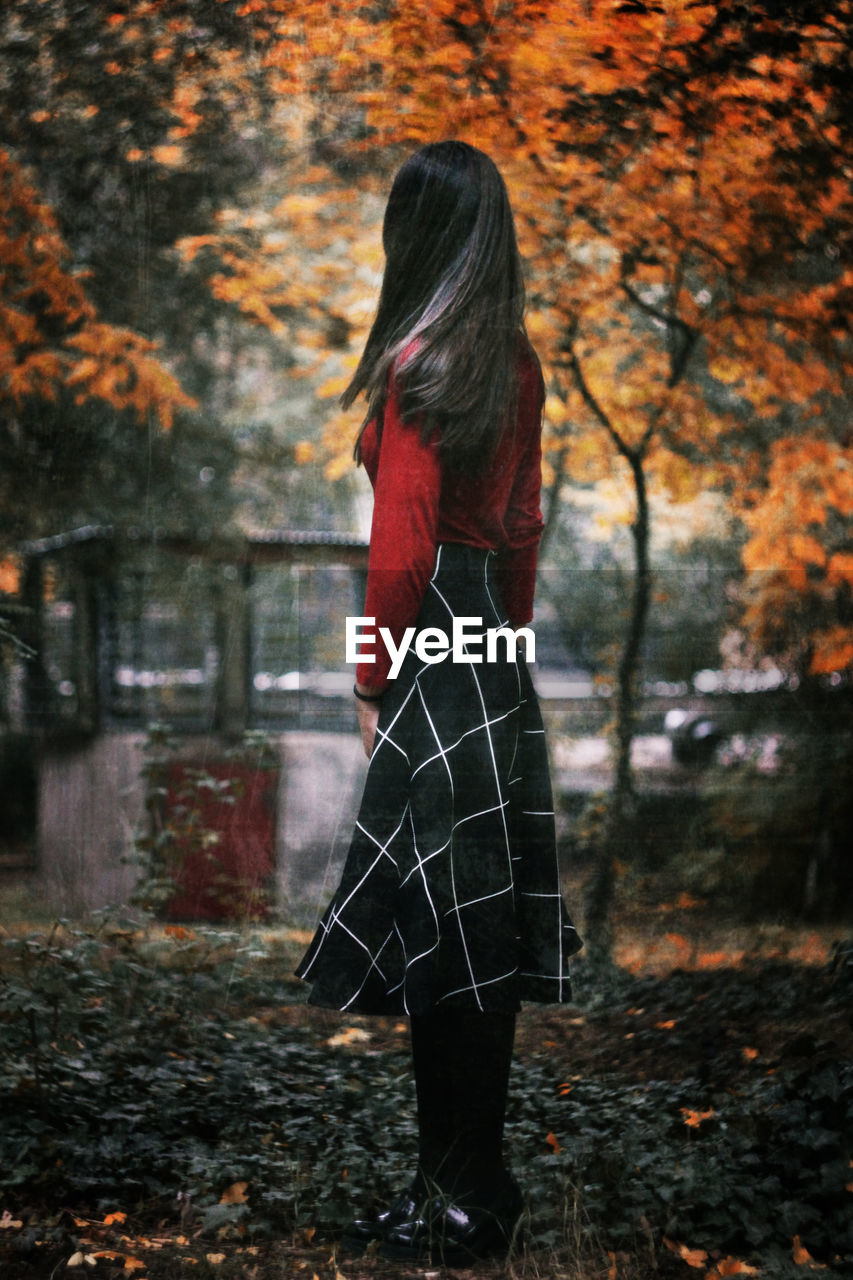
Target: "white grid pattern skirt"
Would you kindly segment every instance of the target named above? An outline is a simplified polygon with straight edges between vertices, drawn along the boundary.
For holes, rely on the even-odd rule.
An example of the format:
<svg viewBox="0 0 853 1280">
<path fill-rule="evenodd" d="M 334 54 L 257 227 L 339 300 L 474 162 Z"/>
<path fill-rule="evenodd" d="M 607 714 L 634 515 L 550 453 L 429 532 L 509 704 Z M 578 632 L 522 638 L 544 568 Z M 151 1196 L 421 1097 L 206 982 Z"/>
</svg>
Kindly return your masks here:
<svg viewBox="0 0 853 1280">
<path fill-rule="evenodd" d="M 437 1005 L 487 1011 L 516 1011 L 522 1001 L 565 1003 L 571 998 L 567 961 L 582 946 L 561 898 L 555 843 L 553 808 L 544 733 L 536 696 L 524 661 L 507 660 L 502 640 L 495 661 L 486 662 L 485 638 L 469 647 L 481 663 L 424 663 L 411 647 L 399 675 L 385 694 L 355 830 L 339 886 L 296 973 L 312 983 L 311 1003 L 365 1014 L 420 1014 Z M 442 544 L 418 620 L 418 629 L 437 626 L 450 637 L 454 617 L 483 618 L 484 629 L 505 624 L 493 575 L 494 553 L 454 544 Z"/>
</svg>

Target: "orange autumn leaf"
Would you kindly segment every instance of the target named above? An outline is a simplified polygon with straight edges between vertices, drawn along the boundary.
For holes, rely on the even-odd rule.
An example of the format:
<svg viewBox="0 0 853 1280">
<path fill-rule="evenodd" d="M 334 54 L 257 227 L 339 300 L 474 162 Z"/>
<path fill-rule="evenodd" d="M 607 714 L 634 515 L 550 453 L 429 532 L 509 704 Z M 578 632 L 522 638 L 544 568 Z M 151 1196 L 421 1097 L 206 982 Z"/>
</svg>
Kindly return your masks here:
<svg viewBox="0 0 853 1280">
<path fill-rule="evenodd" d="M 711 1118 L 715 1114 L 713 1109 L 709 1109 L 704 1111 L 700 1111 L 682 1107 L 680 1110 L 685 1117 L 684 1122 L 685 1125 L 692 1128 L 698 1128 L 702 1123 Z"/>
<path fill-rule="evenodd" d="M 20 587 L 21 568 L 20 563 L 17 557 L 11 556 L 0 560 L 0 593 L 15 595 Z"/>
<path fill-rule="evenodd" d="M 546 1136 L 545 1143 L 555 1155 L 556 1154 L 560 1153 L 563 1149 L 559 1143 L 558 1140 L 553 1132 L 549 1132 Z"/>
<path fill-rule="evenodd" d="M 792 556 L 797 560 L 810 564 L 821 566 L 825 565 L 827 558 L 825 549 L 815 537 L 808 534 L 793 532 L 789 538 L 789 545 Z"/>
<path fill-rule="evenodd" d="M 792 1243 L 792 1255 L 794 1263 L 798 1265 L 807 1265 L 814 1269 L 825 1269 L 822 1264 L 816 1264 L 812 1256 L 802 1243 L 799 1235 L 794 1235 Z"/>
<path fill-rule="evenodd" d="M 725 951 L 715 951 L 713 952 L 702 952 L 697 956 L 696 965 L 697 969 L 717 969 L 737 964 L 741 956 Z"/>
<path fill-rule="evenodd" d="M 807 1249 L 803 1246 L 799 1235 L 794 1235 L 792 1243 L 792 1256 L 795 1263 L 801 1265 L 811 1262 L 812 1258 Z"/>
<path fill-rule="evenodd" d="M 708 1255 L 706 1251 L 698 1249 L 691 1249 L 686 1245 L 676 1242 L 664 1237 L 664 1242 L 665 1247 L 682 1259 L 687 1265 L 693 1268 L 701 1268 L 707 1261 Z"/>
<path fill-rule="evenodd" d="M 239 1181 L 232 1184 L 223 1192 L 219 1203 L 225 1205 L 234 1205 L 247 1203 L 248 1198 L 246 1192 L 249 1185 L 247 1181 Z"/>
<path fill-rule="evenodd" d="M 130 1272 L 145 1268 L 146 1263 L 140 1260 L 116 1250 L 97 1250 L 92 1253 L 92 1257 L 97 1259 L 102 1258 L 108 1261 L 112 1261 L 116 1262 L 121 1261 L 124 1272 Z"/>
<path fill-rule="evenodd" d="M 728 1257 L 716 1264 L 716 1266 L 706 1273 L 706 1280 L 717 1280 L 717 1277 L 722 1277 L 742 1275 L 758 1275 L 760 1269 L 733 1257 Z"/>
<path fill-rule="evenodd" d="M 693 949 L 692 945 L 688 939 L 679 933 L 671 932 L 667 932 L 665 936 L 668 943 L 675 948 L 677 955 L 676 963 L 686 966 L 689 962 Z"/>
<path fill-rule="evenodd" d="M 842 625 L 838 625 L 815 635 L 811 666 L 812 673 L 819 675 L 828 675 L 853 668 L 853 628 Z"/>
<path fill-rule="evenodd" d="M 370 1042 L 371 1037 L 371 1033 L 362 1027 L 348 1027 L 329 1038 L 326 1042 L 330 1047 L 345 1047 L 355 1044 Z"/>
<path fill-rule="evenodd" d="M 177 925 L 167 925 L 164 930 L 165 935 L 179 941 L 195 939 L 196 935 L 194 931 L 183 926 Z"/>
<path fill-rule="evenodd" d="M 174 144 L 168 144 L 154 147 L 152 154 L 157 163 L 167 167 L 174 167 L 180 165 L 184 159 L 184 150 L 180 145 Z"/>
</svg>

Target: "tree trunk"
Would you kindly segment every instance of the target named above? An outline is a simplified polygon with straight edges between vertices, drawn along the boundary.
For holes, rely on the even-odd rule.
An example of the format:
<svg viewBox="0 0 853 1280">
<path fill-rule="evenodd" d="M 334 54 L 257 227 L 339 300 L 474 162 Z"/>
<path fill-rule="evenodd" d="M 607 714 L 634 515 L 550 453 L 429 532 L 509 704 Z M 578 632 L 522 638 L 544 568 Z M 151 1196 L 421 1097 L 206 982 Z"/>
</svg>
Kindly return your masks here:
<svg viewBox="0 0 853 1280">
<path fill-rule="evenodd" d="M 614 769 L 614 781 L 608 801 L 595 868 L 586 896 L 585 933 L 587 953 L 591 962 L 603 965 L 611 964 L 613 944 L 612 913 L 615 894 L 616 865 L 628 848 L 636 815 L 635 791 L 631 761 L 631 749 L 636 727 L 639 664 L 650 600 L 651 577 L 649 561 L 649 516 L 647 486 L 644 468 L 644 453 L 637 451 L 628 456 L 635 490 L 636 514 L 632 527 L 634 569 L 629 616 L 617 672 L 612 748 Z"/>
</svg>

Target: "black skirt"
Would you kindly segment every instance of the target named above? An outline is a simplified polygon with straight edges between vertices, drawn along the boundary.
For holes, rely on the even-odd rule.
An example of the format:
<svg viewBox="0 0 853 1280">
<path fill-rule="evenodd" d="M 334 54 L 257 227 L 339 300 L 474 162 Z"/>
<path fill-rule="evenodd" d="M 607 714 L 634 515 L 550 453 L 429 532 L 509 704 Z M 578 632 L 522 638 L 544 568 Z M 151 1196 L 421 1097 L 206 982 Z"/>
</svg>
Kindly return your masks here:
<svg viewBox="0 0 853 1280">
<path fill-rule="evenodd" d="M 420 1014 L 437 1005 L 487 1011 L 517 1011 L 521 1001 L 566 1003 L 571 997 L 567 960 L 582 946 L 561 898 L 556 852 L 553 807 L 543 725 L 527 665 L 500 641 L 495 659 L 487 662 L 485 638 L 467 647 L 481 662 L 423 662 L 412 647 L 384 697 L 356 826 L 339 886 L 296 973 L 312 983 L 310 1003 L 365 1014 Z M 418 630 L 434 626 L 451 638 L 454 617 L 483 619 L 483 629 L 505 625 L 493 573 L 494 553 L 450 543 L 439 546 L 435 570 L 418 616 Z M 469 621 L 466 636 L 478 630 Z"/>
</svg>

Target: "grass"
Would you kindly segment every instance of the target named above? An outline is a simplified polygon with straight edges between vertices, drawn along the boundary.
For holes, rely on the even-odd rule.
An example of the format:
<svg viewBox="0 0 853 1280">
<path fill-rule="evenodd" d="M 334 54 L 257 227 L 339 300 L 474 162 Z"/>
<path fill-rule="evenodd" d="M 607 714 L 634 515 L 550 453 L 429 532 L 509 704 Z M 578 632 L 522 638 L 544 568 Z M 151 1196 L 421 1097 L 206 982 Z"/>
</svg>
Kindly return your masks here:
<svg viewBox="0 0 853 1280">
<path fill-rule="evenodd" d="M 443 1270 L 346 1257 L 336 1243 L 348 1216 L 385 1202 L 409 1174 L 416 1133 L 404 1020 L 347 1017 L 307 1007 L 291 971 L 307 939 L 296 930 L 133 927 L 115 917 L 54 926 L 26 886 L 0 890 L 3 945 L 0 978 L 0 1276 L 23 1280 L 66 1274 L 168 1280 L 179 1276 L 358 1280 L 435 1275 Z M 604 976 L 576 964 L 577 1003 L 569 1009 L 526 1007 L 520 1019 L 507 1134 L 508 1153 L 529 1197 L 525 1230 L 505 1262 L 478 1265 L 470 1274 L 513 1280 L 623 1280 L 758 1273 L 787 1280 L 819 1266 L 827 1280 L 853 1259 L 849 1136 L 853 1106 L 850 950 L 840 929 L 722 921 L 686 894 L 658 903 L 651 886 L 634 883 L 618 914 L 618 968 Z"/>
</svg>

